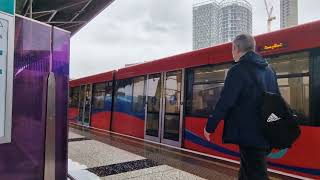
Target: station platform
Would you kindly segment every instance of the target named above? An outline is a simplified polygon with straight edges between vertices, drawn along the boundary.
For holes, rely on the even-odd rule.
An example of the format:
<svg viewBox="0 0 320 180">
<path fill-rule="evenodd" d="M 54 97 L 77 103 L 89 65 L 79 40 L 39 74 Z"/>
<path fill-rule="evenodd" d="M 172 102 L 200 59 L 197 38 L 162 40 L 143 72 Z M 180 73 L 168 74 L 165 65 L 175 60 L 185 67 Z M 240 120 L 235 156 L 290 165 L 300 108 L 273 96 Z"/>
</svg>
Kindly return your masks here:
<svg viewBox="0 0 320 180">
<path fill-rule="evenodd" d="M 78 180 L 87 179 L 93 180 L 98 179 L 106 180 L 111 179 L 163 179 L 200 180 L 204 179 L 221 180 L 233 180 L 237 179 L 239 165 L 237 164 L 215 159 L 207 156 L 169 147 L 159 144 L 152 143 L 112 133 L 98 131 L 72 125 L 69 129 L 69 145 L 68 149 L 69 163 L 69 172 L 70 178 Z M 270 173 L 270 179 L 275 180 L 282 179 L 286 179 L 290 180 L 294 178 L 272 173 Z M 74 168 L 76 165 L 80 168 Z M 79 173 L 79 169 L 82 171 Z"/>
</svg>

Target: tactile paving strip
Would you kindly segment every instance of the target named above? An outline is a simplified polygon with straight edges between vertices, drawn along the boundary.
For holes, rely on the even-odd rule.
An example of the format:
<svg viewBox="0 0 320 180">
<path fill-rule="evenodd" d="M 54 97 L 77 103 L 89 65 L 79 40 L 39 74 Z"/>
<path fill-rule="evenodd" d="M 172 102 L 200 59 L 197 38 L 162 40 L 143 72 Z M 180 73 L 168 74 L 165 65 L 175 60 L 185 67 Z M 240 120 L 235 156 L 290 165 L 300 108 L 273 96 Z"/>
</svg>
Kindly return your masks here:
<svg viewBox="0 0 320 180">
<path fill-rule="evenodd" d="M 139 160 L 121 163 L 110 165 L 97 167 L 86 169 L 100 177 L 102 177 L 117 174 L 126 172 L 138 170 L 152 167 L 157 166 L 161 165 L 160 164 L 154 161 L 147 159 L 142 159 L 144 160 Z"/>
<path fill-rule="evenodd" d="M 82 138 L 76 138 L 68 139 L 68 142 L 72 142 L 79 141 L 92 140 L 90 138 L 84 137 Z"/>
</svg>

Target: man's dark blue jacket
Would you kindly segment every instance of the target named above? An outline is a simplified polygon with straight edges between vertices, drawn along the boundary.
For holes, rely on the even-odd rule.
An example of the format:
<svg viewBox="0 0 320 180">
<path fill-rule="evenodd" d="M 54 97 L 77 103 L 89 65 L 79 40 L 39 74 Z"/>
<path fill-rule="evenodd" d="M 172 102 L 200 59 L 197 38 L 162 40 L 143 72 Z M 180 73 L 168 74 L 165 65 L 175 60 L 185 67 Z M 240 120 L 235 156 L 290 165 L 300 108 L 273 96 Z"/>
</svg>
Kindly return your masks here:
<svg viewBox="0 0 320 180">
<path fill-rule="evenodd" d="M 242 146 L 262 148 L 270 148 L 260 129 L 262 121 L 259 117 L 259 105 L 258 101 L 259 97 L 262 93 L 260 88 L 254 80 L 252 72 L 254 72 L 265 91 L 276 93 L 279 93 L 279 90 L 276 76 L 264 58 L 252 51 L 250 51 L 241 57 L 238 63 L 232 66 L 227 75 L 224 86 L 219 100 L 213 112 L 209 117 L 206 128 L 207 132 L 214 132 L 220 120 L 224 119 L 225 123 L 224 125 L 223 140 L 224 143 L 228 143 L 237 144 Z M 247 71 L 251 67 L 251 73 Z"/>
</svg>

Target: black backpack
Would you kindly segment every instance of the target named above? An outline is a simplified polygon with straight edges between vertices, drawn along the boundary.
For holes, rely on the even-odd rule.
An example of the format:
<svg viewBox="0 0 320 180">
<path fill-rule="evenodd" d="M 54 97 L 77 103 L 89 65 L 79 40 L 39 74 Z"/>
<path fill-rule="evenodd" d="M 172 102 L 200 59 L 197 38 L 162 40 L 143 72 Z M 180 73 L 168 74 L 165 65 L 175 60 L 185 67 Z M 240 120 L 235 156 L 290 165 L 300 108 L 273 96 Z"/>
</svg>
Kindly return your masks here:
<svg viewBox="0 0 320 180">
<path fill-rule="evenodd" d="M 255 72 L 253 72 L 254 68 L 250 68 L 251 65 L 248 64 L 247 69 L 251 76 L 259 88 L 262 93 L 258 100 L 260 108 L 259 107 L 260 116 L 262 120 L 261 126 L 264 136 L 270 144 L 271 148 L 280 149 L 290 148 L 295 141 L 300 136 L 301 132 L 300 128 L 297 122 L 297 116 L 293 112 L 282 96 L 280 94 L 268 92 L 264 90 L 263 86 L 259 82 Z"/>
</svg>

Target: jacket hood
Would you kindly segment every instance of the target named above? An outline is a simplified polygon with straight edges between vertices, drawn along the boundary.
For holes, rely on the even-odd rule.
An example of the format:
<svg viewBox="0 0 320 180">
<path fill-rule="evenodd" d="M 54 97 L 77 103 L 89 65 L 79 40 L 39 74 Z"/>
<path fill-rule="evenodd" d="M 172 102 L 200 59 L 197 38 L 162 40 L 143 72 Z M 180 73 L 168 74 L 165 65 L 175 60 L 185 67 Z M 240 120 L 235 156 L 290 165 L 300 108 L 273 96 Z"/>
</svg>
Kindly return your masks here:
<svg viewBox="0 0 320 180">
<path fill-rule="evenodd" d="M 239 63 L 244 62 L 248 63 L 253 64 L 260 68 L 266 68 L 268 65 L 267 61 L 261 56 L 258 54 L 252 51 L 247 52 L 245 55 L 244 55 L 241 57 Z"/>
</svg>

